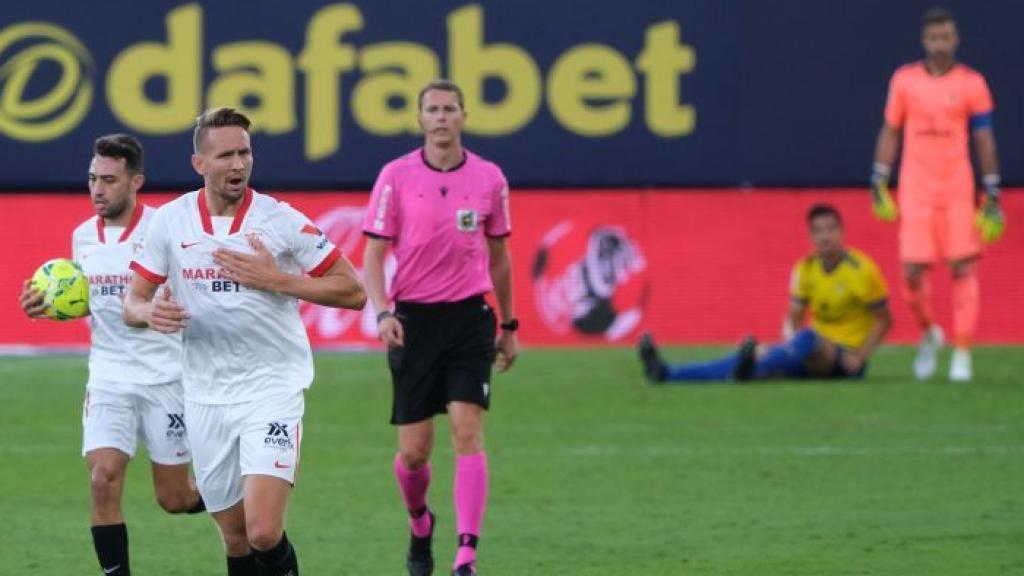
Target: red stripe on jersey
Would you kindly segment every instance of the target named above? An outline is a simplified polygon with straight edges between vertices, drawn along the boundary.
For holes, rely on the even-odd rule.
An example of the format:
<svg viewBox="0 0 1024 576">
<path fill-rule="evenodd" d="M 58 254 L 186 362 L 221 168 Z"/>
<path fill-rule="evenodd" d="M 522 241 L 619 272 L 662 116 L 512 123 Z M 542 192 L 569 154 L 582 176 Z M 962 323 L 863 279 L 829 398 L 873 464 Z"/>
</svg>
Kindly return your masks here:
<svg viewBox="0 0 1024 576">
<path fill-rule="evenodd" d="M 228 234 L 235 234 L 240 230 L 242 223 L 253 201 L 253 190 L 250 188 L 246 188 L 241 206 L 235 215 L 230 229 Z"/>
<path fill-rule="evenodd" d="M 253 197 L 253 188 L 246 188 L 241 204 L 233 219 L 229 234 L 234 234 L 238 232 L 245 217 L 252 203 Z M 201 188 L 198 194 L 198 206 L 200 217 L 204 232 L 212 236 L 214 235 L 211 215 L 206 200 L 206 188 Z"/>
<path fill-rule="evenodd" d="M 341 255 L 340 251 L 335 247 L 317 266 L 308 272 L 308 275 L 312 277 L 320 277 L 336 262 L 340 259 Z"/>
<path fill-rule="evenodd" d="M 129 222 L 117 241 L 119 243 L 123 242 L 129 238 L 141 219 L 145 206 L 137 201 Z M 99 243 L 106 244 L 105 233 L 105 229 L 106 223 L 104 217 L 98 216 L 96 221 L 97 225 L 97 232 Z"/>
<path fill-rule="evenodd" d="M 129 268 L 134 271 L 147 280 L 157 285 L 162 284 L 167 280 L 167 276 L 162 276 L 147 269 L 136 261 L 132 261 Z"/>
<path fill-rule="evenodd" d="M 299 232 L 312 235 L 318 236 L 322 233 L 320 230 L 311 224 L 306 223 Z"/>
<path fill-rule="evenodd" d="M 207 205 L 205 196 L 206 192 L 206 188 L 200 188 L 198 195 L 198 208 L 202 225 L 204 232 L 212 236 L 214 234 L 211 216 Z"/>
<path fill-rule="evenodd" d="M 127 226 L 117 241 L 120 243 L 126 241 L 134 231 L 142 217 L 145 208 L 143 204 L 139 202 L 137 202 L 131 218 Z"/>
</svg>

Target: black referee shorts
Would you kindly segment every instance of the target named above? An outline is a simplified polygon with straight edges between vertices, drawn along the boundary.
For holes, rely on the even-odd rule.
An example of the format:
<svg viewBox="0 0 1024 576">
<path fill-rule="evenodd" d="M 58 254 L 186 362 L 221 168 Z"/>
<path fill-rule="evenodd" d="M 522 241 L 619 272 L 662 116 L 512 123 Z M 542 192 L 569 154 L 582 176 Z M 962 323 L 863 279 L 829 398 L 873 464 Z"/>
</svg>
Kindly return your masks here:
<svg viewBox="0 0 1024 576">
<path fill-rule="evenodd" d="M 391 423 L 397 425 L 419 422 L 447 411 L 447 404 L 452 401 L 469 402 L 489 409 L 491 369 L 495 356 L 496 315 L 481 295 L 457 302 L 425 304 L 399 301 L 396 305 L 395 314 L 404 330 L 404 346 L 388 349 L 388 363 L 392 376 L 394 392 Z"/>
</svg>

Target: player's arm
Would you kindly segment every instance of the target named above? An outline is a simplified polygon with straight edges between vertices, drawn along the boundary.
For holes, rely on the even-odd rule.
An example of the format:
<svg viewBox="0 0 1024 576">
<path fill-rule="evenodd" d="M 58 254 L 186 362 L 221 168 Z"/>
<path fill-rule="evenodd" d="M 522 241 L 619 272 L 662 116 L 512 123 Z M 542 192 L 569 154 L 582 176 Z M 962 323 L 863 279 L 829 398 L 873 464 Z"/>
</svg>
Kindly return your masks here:
<svg viewBox="0 0 1024 576">
<path fill-rule="evenodd" d="M 793 297 L 790 301 L 787 311 L 783 319 L 782 328 L 782 337 L 784 341 L 790 339 L 803 324 L 806 316 L 807 306 L 807 302 L 803 300 Z"/>
<path fill-rule="evenodd" d="M 334 261 L 324 271 L 316 271 L 309 276 L 290 274 L 279 269 L 273 256 L 259 238 L 253 237 L 248 240 L 255 253 L 248 254 L 222 248 L 214 251 L 213 256 L 215 262 L 222 267 L 228 278 L 250 289 L 281 293 L 309 302 L 325 306 L 358 310 L 362 309 L 366 301 L 365 291 L 353 267 L 347 258 L 337 253 Z"/>
<path fill-rule="evenodd" d="M 355 310 L 361 310 L 366 304 L 366 294 L 361 281 L 350 261 L 342 254 L 321 276 L 310 276 L 281 273 L 277 283 L 272 287 L 273 291 L 289 295 L 305 301 L 325 306 Z"/>
<path fill-rule="evenodd" d="M 895 161 L 908 104 L 903 87 L 902 76 L 898 70 L 890 79 L 884 113 L 884 120 L 877 139 L 870 182 L 870 188 L 873 213 L 880 219 L 887 222 L 895 221 L 898 214 L 897 205 L 893 202 L 889 189 L 889 184 L 892 167 Z"/>
<path fill-rule="evenodd" d="M 379 314 L 389 310 L 389 305 L 385 288 L 384 261 L 388 248 L 389 240 L 385 238 L 367 236 L 364 254 L 364 277 L 368 298 L 375 311 Z"/>
<path fill-rule="evenodd" d="M 391 313 L 385 285 L 384 263 L 389 245 L 389 239 L 383 237 L 367 235 L 363 261 L 364 269 L 364 278 L 368 297 L 377 315 L 378 336 L 388 346 L 404 346 L 404 334 L 400 321 Z"/>
<path fill-rule="evenodd" d="M 880 344 L 891 327 L 892 323 L 892 319 L 887 302 L 884 300 L 869 307 L 875 318 L 875 322 L 864 343 L 858 351 L 859 356 L 866 361 L 875 351 Z"/>
<path fill-rule="evenodd" d="M 186 310 L 177 302 L 173 298 L 170 287 L 166 285 L 161 296 L 155 297 L 160 285 L 133 271 L 129 291 L 123 302 L 122 313 L 123 321 L 129 326 L 140 328 L 148 327 L 163 333 L 174 333 L 185 327 L 189 316 Z"/>
<path fill-rule="evenodd" d="M 895 161 L 899 146 L 900 139 L 902 131 L 900 127 L 893 126 L 884 121 L 877 137 L 874 158 L 874 166 L 881 167 L 885 170 L 889 170 Z"/>
<path fill-rule="evenodd" d="M 987 242 L 994 242 L 1001 237 L 1005 227 L 1005 217 L 1000 204 L 1000 181 L 998 159 L 994 134 L 991 122 L 991 112 L 971 117 L 972 135 L 984 186 L 984 194 L 977 220 L 977 224 L 981 231 L 983 239 Z"/>
<path fill-rule="evenodd" d="M 972 134 L 978 158 L 979 166 L 984 177 L 999 176 L 999 167 L 994 132 L 990 124 L 987 125 L 974 129 Z"/>
<path fill-rule="evenodd" d="M 512 279 L 511 260 L 505 236 L 487 238 L 489 257 L 490 275 L 502 322 L 508 322 L 515 318 L 512 285 Z M 496 341 L 497 355 L 496 361 L 498 370 L 502 372 L 508 370 L 513 365 L 518 354 L 518 343 L 516 331 L 500 330 Z"/>
</svg>

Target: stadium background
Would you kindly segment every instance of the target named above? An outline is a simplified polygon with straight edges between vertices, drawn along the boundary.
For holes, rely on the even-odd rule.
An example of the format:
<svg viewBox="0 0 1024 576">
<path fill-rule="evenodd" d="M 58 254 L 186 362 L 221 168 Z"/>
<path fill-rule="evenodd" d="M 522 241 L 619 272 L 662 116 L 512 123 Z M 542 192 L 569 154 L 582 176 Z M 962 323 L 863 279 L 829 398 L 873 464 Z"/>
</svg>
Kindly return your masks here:
<svg viewBox="0 0 1024 576">
<path fill-rule="evenodd" d="M 45 326 L 27 321 L 16 306 L 16 288 L 43 259 L 70 253 L 70 229 L 91 214 L 84 186 L 89 147 L 95 135 L 116 131 L 136 132 L 148 149 L 148 203 L 157 204 L 199 182 L 188 166 L 190 121 L 206 106 L 231 105 L 247 110 L 256 121 L 254 186 L 284 198 L 312 216 L 358 263 L 362 248 L 358 225 L 369 187 L 382 163 L 418 145 L 411 95 L 430 77 L 448 74 L 468 91 L 468 148 L 500 163 L 513 185 L 515 283 L 526 344 L 631 344 L 641 329 L 650 329 L 664 342 L 731 342 L 747 331 L 769 339 L 778 333 L 791 263 L 809 248 L 801 218 L 809 204 L 824 200 L 836 203 L 847 218 L 849 242 L 876 256 L 892 286 L 897 287 L 896 229 L 872 220 L 863 190 L 890 74 L 899 64 L 919 58 L 918 21 L 928 2 L 774 3 L 735 0 L 687 2 L 590 3 L 584 13 L 573 3 L 374 2 L 288 5 L 267 1 L 214 4 L 110 1 L 101 4 L 23 3 L 6 6 L 0 22 L 0 184 L 2 280 L 10 295 L 0 302 L 0 346 L 11 352 L 35 346 L 85 347 L 85 323 Z M 981 262 L 983 307 L 980 342 L 1024 342 L 1020 263 L 1024 239 L 1024 198 L 1013 186 L 1024 184 L 1024 82 L 1015 58 L 1024 48 L 1016 30 L 1024 5 L 1009 1 L 945 3 L 961 16 L 961 59 L 986 74 L 997 102 L 996 129 L 1007 192 L 1008 234 Z M 304 309 L 314 344 L 326 347 L 372 345 L 371 316 Z M 916 337 L 896 289 L 894 342 Z M 939 318 L 948 321 L 948 283 L 941 273 L 936 284 Z M 132 22 L 114 30 L 96 22 Z"/>
</svg>

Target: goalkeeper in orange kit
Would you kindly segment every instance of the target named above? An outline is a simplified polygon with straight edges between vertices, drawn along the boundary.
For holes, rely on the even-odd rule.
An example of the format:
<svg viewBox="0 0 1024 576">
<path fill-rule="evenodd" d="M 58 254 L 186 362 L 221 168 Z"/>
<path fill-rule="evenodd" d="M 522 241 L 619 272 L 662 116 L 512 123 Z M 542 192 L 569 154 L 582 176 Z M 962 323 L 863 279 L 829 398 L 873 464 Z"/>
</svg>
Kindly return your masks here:
<svg viewBox="0 0 1024 576">
<path fill-rule="evenodd" d="M 957 29 L 950 12 L 935 7 L 924 15 L 922 39 L 926 59 L 900 67 L 891 77 L 884 121 L 877 143 L 871 185 L 872 210 L 880 219 L 890 222 L 900 220 L 899 237 L 900 255 L 904 271 L 903 293 L 917 322 L 924 333 L 913 365 L 917 379 L 929 378 L 936 370 L 937 354 L 946 337 L 932 315 L 928 271 L 937 260 L 947 261 L 952 273 L 953 324 L 954 350 L 949 372 L 950 381 L 969 381 L 972 377 L 970 349 L 979 315 L 979 287 L 974 263 L 981 252 L 982 242 L 997 242 L 1005 229 L 1005 218 L 999 203 L 999 174 L 992 119 L 993 103 L 986 81 L 980 73 L 956 61 Z M 898 209 L 887 187 L 901 134 L 903 141 Z M 968 142 L 973 139 L 985 188 L 980 204 L 975 202 L 975 186 Z"/>
</svg>

